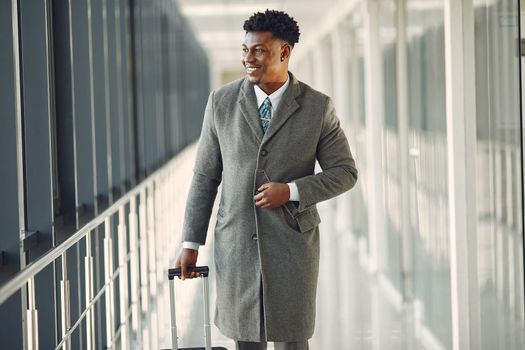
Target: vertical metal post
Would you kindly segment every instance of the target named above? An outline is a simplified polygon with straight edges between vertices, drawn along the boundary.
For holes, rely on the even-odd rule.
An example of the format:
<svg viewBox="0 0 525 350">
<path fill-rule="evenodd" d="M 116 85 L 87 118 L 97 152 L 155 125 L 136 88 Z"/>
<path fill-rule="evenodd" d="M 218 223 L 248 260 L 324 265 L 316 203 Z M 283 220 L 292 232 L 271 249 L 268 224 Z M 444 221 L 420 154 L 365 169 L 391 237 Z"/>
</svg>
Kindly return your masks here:
<svg viewBox="0 0 525 350">
<path fill-rule="evenodd" d="M 35 296 L 35 292 L 34 277 L 31 277 L 28 281 L 27 285 L 28 295 L 28 308 L 26 313 L 27 317 L 27 343 L 28 350 L 39 350 L 38 321 L 38 313 L 36 307 Z"/>
<path fill-rule="evenodd" d="M 524 275 L 523 242 L 523 231 L 521 231 L 523 224 L 523 217 L 521 214 L 524 209 L 524 206 L 515 205 L 514 209 L 517 220 L 515 228 L 517 231 L 517 242 L 514 247 L 515 253 L 516 275 L 516 298 L 515 311 L 516 319 L 520 321 L 522 328 L 525 324 L 525 307 Z M 518 158 L 514 165 L 515 179 L 521 179 L 522 177 L 523 157 L 522 150 L 518 150 L 517 156 Z M 520 186 L 524 186 L 522 182 Z"/>
<path fill-rule="evenodd" d="M 157 300 L 157 284 L 156 269 L 155 224 L 154 197 L 155 199 L 154 190 L 155 190 L 152 184 L 147 190 L 146 194 L 147 208 L 146 214 L 147 216 L 146 222 L 147 228 L 148 263 L 149 287 L 149 294 L 154 302 Z M 151 335 L 150 340 L 152 349 L 158 348 L 157 343 L 157 308 L 155 303 L 149 313 L 151 318 L 150 321 L 149 326 L 151 330 Z"/>
<path fill-rule="evenodd" d="M 169 297 L 170 309 L 171 331 L 172 349 L 178 349 L 177 329 L 176 322 L 176 313 L 175 294 L 174 281 L 173 279 L 169 279 Z"/>
<path fill-rule="evenodd" d="M 109 190 L 108 197 L 109 203 L 112 204 L 114 200 L 112 190 L 116 179 L 113 178 L 113 169 L 112 171 L 113 163 L 112 159 L 111 124 L 111 106 L 110 108 L 111 101 L 110 94 L 109 71 L 108 25 L 107 13 L 108 9 L 107 0 L 102 0 L 102 13 L 103 21 L 102 19 L 103 29 L 104 71 L 105 115 L 106 134 L 107 160 L 107 166 L 108 186 Z"/>
<path fill-rule="evenodd" d="M 139 244 L 140 248 L 140 268 L 141 300 L 142 312 L 146 319 L 146 326 L 142 328 L 142 347 L 149 347 L 150 314 L 149 311 L 149 300 L 148 267 L 147 231 L 146 212 L 147 207 L 146 202 L 146 190 L 143 188 L 140 192 L 139 217 L 139 234 L 140 240 Z"/>
<path fill-rule="evenodd" d="M 481 344 L 479 289 L 477 266 L 477 217 L 476 180 L 476 157 L 477 152 L 476 129 L 476 102 L 474 32 L 474 9 L 472 0 L 464 1 L 444 0 L 444 33 L 446 89 L 447 152 L 449 235 L 449 246 L 451 293 L 452 349 L 479 349 Z"/>
<path fill-rule="evenodd" d="M 93 30 L 92 7 L 91 0 L 87 0 L 87 6 L 88 28 L 87 32 L 88 36 L 88 56 L 89 78 L 89 89 L 91 116 L 91 120 L 92 158 L 92 169 L 93 187 L 95 190 L 95 196 L 99 187 L 97 173 L 97 168 L 96 131 L 95 106 L 94 88 L 93 55 Z M 99 260 L 100 262 L 98 249 L 99 245 L 98 236 L 99 230 L 97 226 L 95 230 L 95 244 L 96 266 L 93 265 L 93 253 L 89 254 L 91 263 L 89 265 L 91 269 L 91 300 L 94 296 L 94 290 L 98 288 Z M 96 309 L 97 319 L 95 322 L 95 310 L 91 313 L 93 321 L 93 325 L 97 323 L 97 331 L 101 334 L 101 328 L 100 303 L 97 303 Z M 95 200 L 95 215 L 99 214 L 98 204 Z M 95 337 L 95 329 L 94 325 L 92 329 L 93 335 L 93 347 L 97 347 L 94 344 Z M 99 339 L 98 345 L 100 348 L 101 344 Z M 91 250 L 91 240 L 89 244 Z M 85 265 L 88 266 L 87 260 Z"/>
<path fill-rule="evenodd" d="M 17 181 L 19 208 L 19 215 L 20 235 L 22 236 L 25 231 L 25 212 L 24 205 L 25 193 L 23 172 L 24 168 L 24 155 L 22 110 L 21 91 L 20 60 L 19 35 L 18 12 L 18 0 L 12 0 L 11 3 L 12 32 L 13 54 L 14 89 L 15 99 L 16 127 L 17 171 Z"/>
<path fill-rule="evenodd" d="M 383 186 L 384 180 L 382 139 L 384 123 L 384 95 L 383 68 L 381 60 L 381 46 L 379 28 L 379 0 L 374 0 L 362 1 L 363 6 L 365 35 L 364 42 L 365 74 L 366 144 L 368 163 L 367 175 L 368 179 L 369 213 L 368 219 L 369 225 L 369 241 L 370 271 L 381 271 L 384 267 L 384 256 L 386 227 L 386 219 Z"/>
<path fill-rule="evenodd" d="M 407 338 L 415 337 L 413 324 L 414 316 L 414 273 L 412 253 L 413 245 L 413 240 L 410 219 L 410 185 L 409 130 L 408 64 L 407 43 L 407 6 L 405 0 L 396 0 L 396 30 L 397 34 L 396 47 L 396 76 L 398 132 L 400 186 L 401 232 L 401 243 L 400 254 L 401 276 L 401 289 L 403 304 L 407 311 L 404 315 Z M 406 346 L 406 350 L 410 350 L 415 347 L 411 342 L 407 342 Z"/>
<path fill-rule="evenodd" d="M 26 231 L 25 218 L 26 209 L 25 202 L 24 171 L 24 160 L 23 123 L 21 93 L 22 89 L 21 82 L 20 62 L 21 58 L 19 43 L 19 24 L 18 17 L 19 13 L 17 0 L 11 0 L 12 43 L 13 47 L 13 74 L 15 102 L 16 133 L 17 179 L 18 218 L 20 239 L 23 239 Z M 21 306 L 23 341 L 23 345 L 24 349 L 29 349 L 28 341 L 29 335 L 27 333 L 29 321 L 27 318 L 27 289 L 21 288 Z M 21 245 L 20 252 L 20 270 L 26 266 L 26 254 Z"/>
<path fill-rule="evenodd" d="M 176 205 L 176 200 L 173 199 L 177 197 L 175 187 L 175 179 L 180 179 L 174 172 L 172 167 L 168 178 L 169 184 L 169 190 L 167 191 L 168 201 L 168 221 L 167 226 L 173 230 L 173 228 L 181 227 L 183 225 L 178 225 L 176 215 L 170 215 L 170 213 L 176 213 L 177 208 Z M 170 243 L 170 252 L 174 252 L 176 248 L 175 242 L 178 241 L 176 237 L 178 236 L 175 230 L 175 234 L 169 234 L 168 239 Z M 174 258 L 175 257 L 170 253 L 169 262 L 170 267 L 171 263 Z"/>
<path fill-rule="evenodd" d="M 156 231 L 155 235 L 156 239 L 155 238 L 156 248 L 160 241 L 162 245 L 167 245 L 168 241 L 167 241 L 165 224 L 166 220 L 165 202 L 166 188 L 166 171 L 164 170 L 159 178 L 155 183 L 160 184 L 158 194 L 154 198 L 154 203 L 155 213 L 158 213 L 155 218 L 156 222 L 155 223 Z M 157 265 L 162 267 L 156 270 L 156 280 L 162 287 L 165 276 L 163 273 L 163 267 L 169 266 L 169 262 L 166 260 L 167 254 L 165 249 L 156 249 L 156 261 Z M 161 320 L 159 324 L 163 324 Z"/>
<path fill-rule="evenodd" d="M 112 349 L 115 332 L 114 308 L 113 285 L 112 274 L 113 276 L 113 251 L 111 233 L 111 217 L 107 217 L 105 220 L 105 228 L 104 251 L 104 265 L 106 289 L 105 293 L 106 311 L 106 346 L 108 349 Z"/>
<path fill-rule="evenodd" d="M 139 290 L 140 286 L 139 273 L 139 257 L 137 249 L 138 249 L 137 228 L 136 196 L 132 196 L 130 200 L 129 225 L 130 244 L 130 256 L 131 274 L 130 278 L 131 282 L 131 306 L 132 310 L 131 317 L 132 333 L 136 338 L 137 344 L 141 344 L 141 333 L 139 329 L 139 319 L 140 315 L 139 304 Z"/>
<path fill-rule="evenodd" d="M 86 241 L 85 271 L 85 301 L 86 309 L 91 302 L 94 296 L 93 273 L 93 262 L 91 242 L 91 231 L 87 232 L 85 239 Z M 95 349 L 95 337 L 94 308 L 90 307 L 86 315 L 86 346 L 88 350 L 92 350 Z"/>
<path fill-rule="evenodd" d="M 397 33 L 396 48 L 396 71 L 397 105 L 399 146 L 401 198 L 401 237 L 402 241 L 401 246 L 401 256 L 402 292 L 404 301 L 412 302 L 413 296 L 412 235 L 410 221 L 410 200 L 409 167 L 409 125 L 408 94 L 408 70 L 407 47 L 406 10 L 406 1 L 402 0 L 397 0 L 396 7 L 396 29 Z"/>
<path fill-rule="evenodd" d="M 204 327 L 205 342 L 206 350 L 212 350 L 211 343 L 211 327 L 210 323 L 209 302 L 209 296 L 208 277 L 204 277 L 203 280 L 203 289 L 204 311 L 204 320 L 205 318 Z"/>
<path fill-rule="evenodd" d="M 112 117 L 117 118 L 119 163 L 118 166 L 121 179 L 116 179 L 121 182 L 121 189 L 123 193 L 126 191 L 124 180 L 126 171 L 125 167 L 124 136 L 123 96 L 122 79 L 122 55 L 121 50 L 122 46 L 121 41 L 121 24 L 120 1 L 114 1 L 114 13 L 115 47 L 116 45 L 115 53 L 117 86 L 117 101 L 116 99 L 117 113 Z"/>
<path fill-rule="evenodd" d="M 60 283 L 61 293 L 61 322 L 62 338 L 64 338 L 69 330 L 71 326 L 70 313 L 70 296 L 69 281 L 67 278 L 67 252 L 64 252 L 61 257 L 62 263 L 62 279 Z M 71 349 L 71 343 L 69 338 L 63 345 L 63 350 L 67 350 Z"/>
<path fill-rule="evenodd" d="M 128 334 L 128 322 L 127 318 L 128 304 L 128 291 L 127 246 L 125 216 L 125 206 L 123 205 L 119 207 L 118 216 L 119 221 L 118 228 L 118 245 L 119 267 L 120 274 L 119 279 L 120 322 L 121 334 L 120 332 L 121 349 L 129 349 Z"/>
<path fill-rule="evenodd" d="M 520 31 L 518 43 L 520 55 L 519 66 L 518 66 L 520 78 L 519 82 L 520 104 L 520 122 L 521 128 L 520 139 L 520 146 L 518 158 L 516 160 L 520 166 L 516 168 L 516 179 L 521 182 L 521 189 L 516 204 L 516 208 L 522 208 L 518 213 L 518 224 L 516 227 L 519 233 L 521 231 L 519 239 L 520 245 L 516 247 L 517 255 L 518 277 L 517 306 L 517 317 L 521 322 L 522 327 L 525 323 L 525 276 L 524 272 L 525 266 L 525 261 L 524 257 L 525 249 L 525 194 L 525 139 L 523 132 L 525 125 L 524 110 L 525 112 L 525 88 L 524 90 L 525 78 L 524 60 L 525 52 L 525 26 L 523 21 L 525 12 L 525 1 L 518 1 L 518 26 Z"/>
</svg>

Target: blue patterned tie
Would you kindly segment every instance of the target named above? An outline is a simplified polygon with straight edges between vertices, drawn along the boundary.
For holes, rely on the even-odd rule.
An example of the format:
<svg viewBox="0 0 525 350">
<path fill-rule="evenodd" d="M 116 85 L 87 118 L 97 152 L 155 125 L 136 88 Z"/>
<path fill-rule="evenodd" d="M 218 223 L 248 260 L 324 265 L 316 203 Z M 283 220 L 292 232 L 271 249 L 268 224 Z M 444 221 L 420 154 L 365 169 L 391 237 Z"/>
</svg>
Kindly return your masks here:
<svg viewBox="0 0 525 350">
<path fill-rule="evenodd" d="M 270 100 L 268 96 L 259 109 L 259 116 L 260 114 L 262 128 L 264 133 L 266 132 L 270 124 L 271 118 L 271 113 L 272 105 Z"/>
</svg>

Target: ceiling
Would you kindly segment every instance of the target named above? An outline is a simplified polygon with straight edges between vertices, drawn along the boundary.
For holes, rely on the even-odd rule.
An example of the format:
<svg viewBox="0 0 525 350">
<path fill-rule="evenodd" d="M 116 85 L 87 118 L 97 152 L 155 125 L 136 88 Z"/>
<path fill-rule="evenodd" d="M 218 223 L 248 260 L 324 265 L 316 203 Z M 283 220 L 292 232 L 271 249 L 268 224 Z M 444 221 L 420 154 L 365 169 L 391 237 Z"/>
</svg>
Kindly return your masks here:
<svg viewBox="0 0 525 350">
<path fill-rule="evenodd" d="M 182 12 L 189 20 L 192 27 L 201 43 L 209 53 L 212 74 L 221 75 L 225 72 L 237 72 L 242 71 L 240 60 L 241 45 L 245 34 L 242 28 L 244 21 L 250 17 L 254 12 L 270 9 L 282 10 L 292 16 L 298 22 L 301 34 L 300 42 L 311 34 L 316 29 L 316 25 L 321 21 L 330 8 L 343 0 L 276 0 L 260 1 L 248 0 L 244 1 L 232 0 L 177 0 Z"/>
</svg>

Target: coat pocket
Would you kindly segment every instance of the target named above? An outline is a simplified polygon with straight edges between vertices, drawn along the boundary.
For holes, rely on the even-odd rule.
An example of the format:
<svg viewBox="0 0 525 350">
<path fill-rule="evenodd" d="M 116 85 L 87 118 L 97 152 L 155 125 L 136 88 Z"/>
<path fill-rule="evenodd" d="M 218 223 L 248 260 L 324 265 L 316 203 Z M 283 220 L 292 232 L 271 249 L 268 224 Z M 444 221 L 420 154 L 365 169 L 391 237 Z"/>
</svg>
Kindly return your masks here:
<svg viewBox="0 0 525 350">
<path fill-rule="evenodd" d="M 321 221 L 320 217 L 315 207 L 296 214 L 297 215 L 292 216 L 289 211 L 285 206 L 283 212 L 286 223 L 293 229 L 302 233 L 305 233 L 310 231 L 319 225 Z"/>
<path fill-rule="evenodd" d="M 321 221 L 319 214 L 315 207 L 308 210 L 303 211 L 297 214 L 295 218 L 297 222 L 300 232 L 304 233 L 309 231 L 313 229 L 319 225 Z"/>
<path fill-rule="evenodd" d="M 281 211 L 285 221 L 287 225 L 295 231 L 300 231 L 298 223 L 294 215 L 292 215 L 289 209 L 284 205 Z"/>
</svg>

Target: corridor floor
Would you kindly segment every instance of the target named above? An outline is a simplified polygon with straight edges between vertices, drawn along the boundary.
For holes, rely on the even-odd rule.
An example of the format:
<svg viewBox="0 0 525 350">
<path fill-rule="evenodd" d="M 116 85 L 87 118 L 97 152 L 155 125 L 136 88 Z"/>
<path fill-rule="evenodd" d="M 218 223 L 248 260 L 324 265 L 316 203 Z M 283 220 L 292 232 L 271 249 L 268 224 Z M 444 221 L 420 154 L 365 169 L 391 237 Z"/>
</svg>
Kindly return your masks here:
<svg viewBox="0 0 525 350">
<path fill-rule="evenodd" d="M 310 350 L 329 350 L 333 349 L 352 350 L 376 349 L 381 350 L 395 350 L 428 349 L 414 337 L 413 323 L 408 315 L 414 314 L 409 309 L 399 310 L 392 306 L 383 283 L 372 276 L 360 266 L 356 250 L 349 252 L 345 273 L 351 276 L 351 283 L 348 283 L 349 292 L 342 296 L 341 290 L 335 291 L 328 281 L 333 280 L 338 276 L 326 274 L 329 267 L 322 263 L 320 269 L 326 273 L 320 277 L 318 293 L 316 331 L 310 342 Z M 180 347 L 203 346 L 203 311 L 201 281 L 177 282 L 177 310 Z M 215 326 L 212 326 L 213 346 L 224 346 L 229 350 L 235 350 L 234 342 L 222 335 Z M 203 264 L 211 261 L 210 251 L 209 247 L 203 247 L 201 254 Z M 213 315 L 215 294 L 213 276 L 213 271 L 210 284 L 212 319 Z M 337 300 L 344 299 L 346 303 L 330 302 L 332 293 Z M 167 333 L 161 348 L 168 348 L 169 340 Z M 273 344 L 269 343 L 268 349 L 273 350 Z M 167 313 L 168 308 L 160 309 Z"/>
</svg>

